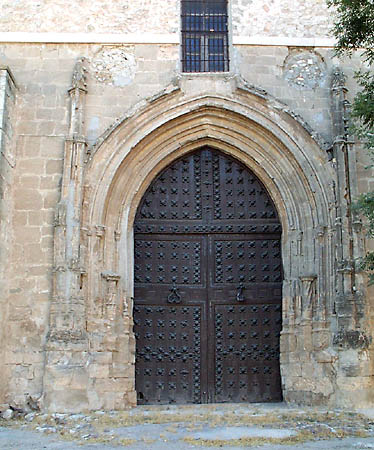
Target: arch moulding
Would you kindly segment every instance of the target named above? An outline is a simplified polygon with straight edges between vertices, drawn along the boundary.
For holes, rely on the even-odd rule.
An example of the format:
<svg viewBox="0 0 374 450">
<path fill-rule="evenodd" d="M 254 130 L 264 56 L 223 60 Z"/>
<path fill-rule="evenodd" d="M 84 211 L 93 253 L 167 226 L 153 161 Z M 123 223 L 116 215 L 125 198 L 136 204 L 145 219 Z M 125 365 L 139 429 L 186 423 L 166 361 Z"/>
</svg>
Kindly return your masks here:
<svg viewBox="0 0 374 450">
<path fill-rule="evenodd" d="M 174 160 L 187 153 L 207 145 L 230 155 L 245 164 L 265 185 L 277 208 L 282 227 L 283 283 L 283 325 L 281 337 L 281 365 L 283 396 L 286 400 L 312 403 L 334 403 L 336 389 L 335 370 L 336 358 L 331 346 L 331 311 L 334 303 L 335 281 L 335 228 L 333 182 L 336 175 L 328 161 L 327 154 L 305 127 L 278 104 L 255 90 L 225 87 L 221 92 L 185 94 L 182 89 L 174 89 L 154 99 L 113 126 L 93 149 L 83 175 L 80 248 L 81 270 L 81 288 L 86 327 L 83 338 L 85 343 L 86 381 L 83 397 L 89 409 L 119 409 L 135 404 L 134 369 L 135 342 L 132 330 L 133 268 L 133 223 L 140 200 L 153 179 Z"/>
</svg>

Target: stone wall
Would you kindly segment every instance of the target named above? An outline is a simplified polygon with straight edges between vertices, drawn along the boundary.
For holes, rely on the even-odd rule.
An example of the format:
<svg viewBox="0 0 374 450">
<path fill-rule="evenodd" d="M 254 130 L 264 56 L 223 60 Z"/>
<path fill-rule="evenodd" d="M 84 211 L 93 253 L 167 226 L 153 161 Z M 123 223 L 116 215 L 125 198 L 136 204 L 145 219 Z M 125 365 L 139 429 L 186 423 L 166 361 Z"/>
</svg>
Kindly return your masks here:
<svg viewBox="0 0 374 450">
<path fill-rule="evenodd" d="M 64 157 L 68 149 L 73 152 L 75 142 L 87 158 L 110 134 L 120 124 L 140 113 L 143 108 L 182 85 L 185 93 L 197 86 L 211 94 L 232 96 L 238 82 L 244 91 L 254 89 L 260 97 L 265 95 L 268 108 L 290 117 L 312 136 L 324 152 L 331 148 L 336 136 L 332 127 L 331 80 L 334 65 L 340 64 L 347 75 L 348 99 L 352 98 L 354 87 L 352 76 L 354 68 L 359 66 L 359 58 L 344 62 L 336 61 L 330 48 L 237 45 L 232 50 L 232 72 L 227 75 L 181 75 L 179 71 L 179 46 L 171 44 L 98 45 L 94 44 L 0 44 L 0 62 L 10 67 L 17 82 L 17 103 L 12 113 L 13 135 L 12 144 L 17 157 L 13 162 L 11 182 L 13 193 L 6 209 L 11 214 L 2 230 L 11 226 L 4 238 L 9 256 L 3 253 L 6 264 L 10 295 L 2 297 L 2 317 L 9 317 L 3 327 L 5 356 L 2 371 L 9 382 L 1 400 L 24 406 L 30 396 L 34 398 L 45 392 L 45 384 L 58 382 L 62 393 L 72 385 L 78 390 L 87 383 L 88 376 L 94 379 L 106 400 L 95 398 L 95 387 L 92 381 L 91 398 L 83 400 L 93 407 L 120 407 L 134 401 L 133 394 L 131 319 L 126 315 L 126 330 L 119 330 L 114 337 L 108 333 L 104 340 L 96 335 L 85 348 L 68 342 L 49 347 L 49 365 L 57 370 L 43 379 L 52 294 L 56 288 L 52 282 L 58 280 L 53 244 L 57 226 L 61 226 L 61 235 L 65 233 L 64 223 L 56 215 L 61 198 Z M 88 141 L 74 141 L 71 131 L 72 115 L 72 77 L 77 60 L 85 57 L 86 79 L 84 117 L 81 134 Z M 93 252 L 105 252 L 105 229 L 98 220 L 95 228 L 81 231 Z M 327 379 L 325 394 L 330 396 L 335 362 L 334 354 L 319 354 L 320 362 L 316 361 L 321 378 Z M 118 275 L 103 264 L 104 276 L 100 276 L 102 296 L 117 295 Z M 153 31 L 176 31 L 178 24 L 175 2 L 169 2 L 172 20 L 166 14 L 162 27 L 156 19 Z M 76 373 L 69 379 L 61 377 L 61 371 L 81 358 L 91 366 L 88 372 Z M 372 181 L 358 153 L 359 187 L 364 190 Z M 123 14 L 132 12 L 132 4 L 114 2 L 101 19 L 111 21 L 110 16 L 121 4 Z M 21 8 L 22 2 L 7 4 L 9 15 L 16 6 L 20 15 L 44 5 L 28 2 L 28 8 Z M 91 302 L 89 286 L 95 282 L 79 268 L 84 294 Z M 79 22 L 63 22 L 72 27 L 61 31 L 90 31 L 81 16 Z M 125 394 L 119 401 L 115 400 L 116 386 L 114 373 L 120 378 Z M 314 370 L 311 362 L 303 368 L 299 362 L 298 382 L 305 385 L 305 371 Z M 363 363 L 369 380 L 371 375 L 369 351 L 365 349 L 359 354 L 368 361 Z M 121 21 L 130 31 L 137 21 L 123 21 L 116 16 L 113 28 Z M 61 16 L 51 10 L 48 28 Z M 264 1 L 260 6 L 265 12 L 276 4 Z M 344 368 L 350 366 L 349 351 L 342 359 Z M 315 2 L 300 2 L 304 8 L 315 9 Z M 329 158 L 327 153 L 319 162 L 321 171 Z M 240 5 L 253 7 L 258 3 L 241 0 Z M 237 24 L 237 33 L 248 33 L 243 25 Z M 308 286 L 309 278 L 305 273 L 300 286 Z M 333 329 L 325 337 L 331 348 Z M 122 361 L 112 360 L 112 352 L 121 355 Z M 86 331 L 92 333 L 96 323 L 92 320 Z M 308 33 L 307 22 L 297 33 Z M 318 395 L 310 395 L 310 402 L 318 402 Z M 118 336 L 122 337 L 122 348 L 117 347 Z M 286 21 L 289 33 L 293 33 L 292 24 Z M 49 406 L 58 410 L 58 406 L 50 400 Z M 335 267 L 326 268 L 332 277 Z M 281 25 L 278 33 L 286 34 Z M 289 13 L 283 1 L 284 14 Z M 103 25 L 102 31 L 113 31 Z M 273 23 L 270 30 L 279 30 Z M 295 236 L 295 248 L 300 244 Z M 12 24 L 20 23 L 12 17 Z M 296 394 L 290 400 L 299 400 Z M 297 348 L 298 356 L 304 351 Z M 299 134 L 293 139 L 299 142 Z M 277 9 L 278 18 L 283 16 Z M 143 6 L 148 10 L 149 2 Z"/>
<path fill-rule="evenodd" d="M 69 4 L 69 11 L 66 10 L 66 3 L 61 0 L 55 0 L 51 2 L 20 0 L 16 2 L 6 1 L 2 6 L 2 12 L 0 18 L 0 25 L 2 32 L 52 32 L 81 33 L 157 33 L 179 33 L 179 2 L 175 0 L 139 0 L 135 2 L 130 0 L 107 0 L 100 2 L 81 1 L 75 0 Z M 232 0 L 230 5 L 233 23 L 233 34 L 240 36 L 252 36 L 256 35 L 267 36 L 324 37 L 328 34 L 329 22 L 329 14 L 324 0 Z"/>
<path fill-rule="evenodd" d="M 16 93 L 17 89 L 15 80 L 9 68 L 0 66 L 0 342 L 5 343 L 7 339 L 8 304 L 9 293 L 17 291 L 17 288 L 11 287 L 8 282 L 10 274 L 9 265 L 11 248 L 13 240 L 12 220 L 13 216 L 13 194 L 14 170 L 16 162 L 16 158 L 14 134 Z M 0 403 L 4 400 L 6 393 L 6 383 L 2 383 L 0 390 Z M 7 354 L 7 346 L 3 344 L 0 353 L 1 361 L 4 361 Z M 3 366 L 3 378 L 7 379 L 9 374 L 6 367 Z"/>
<path fill-rule="evenodd" d="M 173 84 L 181 76 L 179 70 L 179 46 L 171 44 L 104 45 L 68 44 L 3 44 L 0 49 L 1 61 L 12 64 L 12 68 L 24 87 L 22 121 L 22 126 L 25 130 L 39 128 L 40 135 L 57 136 L 63 137 L 67 122 L 66 101 L 66 89 L 77 57 L 84 56 L 89 61 L 86 127 L 89 142 L 94 142 L 114 121 L 122 116 L 129 109 L 149 97 L 155 95 L 169 84 Z M 239 45 L 232 48 L 231 65 L 233 75 L 240 74 L 247 82 L 265 90 L 278 99 L 290 106 L 295 113 L 299 114 L 317 131 L 327 140 L 331 142 L 329 84 L 332 67 L 340 62 L 333 57 L 333 49 L 321 48 L 255 46 Z M 354 67 L 360 62 L 358 57 L 345 67 L 351 86 Z"/>
</svg>

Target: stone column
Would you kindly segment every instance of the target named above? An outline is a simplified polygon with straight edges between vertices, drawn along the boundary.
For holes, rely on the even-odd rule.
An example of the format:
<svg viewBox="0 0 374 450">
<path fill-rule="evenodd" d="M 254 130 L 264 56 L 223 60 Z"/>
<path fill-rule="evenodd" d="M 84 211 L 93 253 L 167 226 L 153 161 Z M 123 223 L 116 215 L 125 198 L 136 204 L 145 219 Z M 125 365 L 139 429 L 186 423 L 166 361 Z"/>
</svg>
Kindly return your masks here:
<svg viewBox="0 0 374 450">
<path fill-rule="evenodd" d="M 46 371 L 44 382 L 44 406 L 48 409 L 56 411 L 80 411 L 87 408 L 88 356 L 88 342 L 86 330 L 86 320 L 85 301 L 83 293 L 83 279 L 84 271 L 80 245 L 83 172 L 86 158 L 86 143 L 83 132 L 86 89 L 86 75 L 85 58 L 79 58 L 75 66 L 72 78 L 72 86 L 69 90 L 70 102 L 70 116 L 69 133 L 65 141 L 64 163 L 60 202 L 58 204 L 55 215 L 53 293 L 50 311 L 50 329 L 48 337 Z"/>
<path fill-rule="evenodd" d="M 366 287 L 359 273 L 359 258 L 363 256 L 360 218 L 356 217 L 352 208 L 352 203 L 357 193 L 357 177 L 356 160 L 354 140 L 349 134 L 349 118 L 350 106 L 347 96 L 346 77 L 340 68 L 336 68 L 332 76 L 332 82 L 331 89 L 334 138 L 333 151 L 333 162 L 337 173 L 336 200 L 336 227 L 337 293 L 335 305 L 336 321 L 336 327 L 333 339 L 333 346 L 338 353 L 337 376 L 337 405 L 340 399 L 344 399 L 347 405 L 356 404 L 364 404 L 370 402 L 370 377 L 372 373 L 369 362 L 368 350 L 371 339 L 367 334 L 367 321 L 365 317 L 365 295 Z"/>
<path fill-rule="evenodd" d="M 332 108 L 334 137 L 333 150 L 333 161 L 337 173 L 336 200 L 336 249 L 337 271 L 337 287 L 336 310 L 339 330 L 347 329 L 355 329 L 360 326 L 360 321 L 363 316 L 363 299 L 359 291 L 360 287 L 357 278 L 357 259 L 363 254 L 358 245 L 360 231 L 359 221 L 352 211 L 352 203 L 357 192 L 357 179 L 355 162 L 355 151 L 354 142 L 349 133 L 349 115 L 350 105 L 347 99 L 346 77 L 339 68 L 335 68 L 332 78 L 331 92 L 332 96 Z"/>
</svg>

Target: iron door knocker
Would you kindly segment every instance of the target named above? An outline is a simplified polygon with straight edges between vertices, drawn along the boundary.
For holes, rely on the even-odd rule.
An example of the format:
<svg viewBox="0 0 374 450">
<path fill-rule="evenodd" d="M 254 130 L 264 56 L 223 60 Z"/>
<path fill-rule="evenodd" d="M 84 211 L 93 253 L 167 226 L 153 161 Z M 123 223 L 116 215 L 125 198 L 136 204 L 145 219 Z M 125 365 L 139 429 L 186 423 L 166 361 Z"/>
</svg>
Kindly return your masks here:
<svg viewBox="0 0 374 450">
<path fill-rule="evenodd" d="M 240 283 L 240 284 L 237 289 L 236 300 L 239 302 L 243 302 L 244 300 L 243 291 L 245 288 L 243 284 L 244 283 Z"/>
<path fill-rule="evenodd" d="M 169 303 L 173 303 L 178 304 L 181 302 L 181 296 L 177 287 L 174 285 L 171 289 L 171 291 L 167 298 L 167 302 Z"/>
</svg>

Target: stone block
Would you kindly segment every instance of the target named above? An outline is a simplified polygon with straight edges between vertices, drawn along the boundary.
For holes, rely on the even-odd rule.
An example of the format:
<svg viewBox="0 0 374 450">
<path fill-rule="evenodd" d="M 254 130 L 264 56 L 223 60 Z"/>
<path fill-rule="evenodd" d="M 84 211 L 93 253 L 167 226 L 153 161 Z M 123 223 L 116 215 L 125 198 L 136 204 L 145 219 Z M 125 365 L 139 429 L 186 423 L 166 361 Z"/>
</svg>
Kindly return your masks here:
<svg viewBox="0 0 374 450">
<path fill-rule="evenodd" d="M 75 364 L 71 369 L 72 374 L 71 379 L 69 386 L 69 388 L 76 389 L 80 390 L 80 389 L 84 390 L 87 386 L 88 374 L 86 367 L 77 367 Z"/>
<path fill-rule="evenodd" d="M 92 390 L 88 389 L 87 394 L 88 402 L 88 406 L 89 410 L 94 411 L 104 410 L 104 401 L 102 397 L 102 395 L 100 395 L 94 390 Z"/>
<path fill-rule="evenodd" d="M 25 226 L 28 222 L 28 215 L 29 213 L 25 211 L 14 211 L 13 214 L 13 220 L 15 225 L 18 226 Z"/>
<path fill-rule="evenodd" d="M 137 403 L 137 394 L 134 387 L 134 389 L 126 394 L 126 406 L 129 407 L 135 407 Z"/>
<path fill-rule="evenodd" d="M 133 381 L 128 379 L 120 378 L 108 378 L 104 379 L 95 379 L 95 386 L 98 392 L 126 392 L 132 389 Z"/>
<path fill-rule="evenodd" d="M 49 176 L 44 176 L 40 177 L 39 181 L 40 185 L 40 189 L 45 190 L 57 190 L 59 186 L 59 183 L 61 179 L 61 175 L 47 175 Z"/>
<path fill-rule="evenodd" d="M 111 351 L 115 352 L 117 350 L 117 337 L 108 333 L 108 334 L 105 335 L 103 341 L 103 346 L 106 351 Z M 115 357 L 115 353 L 113 354 L 113 358 Z"/>
<path fill-rule="evenodd" d="M 26 188 L 35 189 L 39 188 L 40 182 L 40 177 L 37 175 L 24 175 L 20 177 L 20 183 L 22 186 L 22 188 Z"/>
<path fill-rule="evenodd" d="M 103 409 L 106 410 L 114 410 L 115 408 L 116 402 L 117 396 L 118 398 L 119 393 L 113 392 L 104 392 L 99 395 L 102 397 L 103 401 Z"/>
<path fill-rule="evenodd" d="M 110 369 L 110 376 L 114 378 L 126 378 L 130 379 L 134 378 L 135 374 L 135 370 L 133 366 L 130 364 L 113 363 L 112 367 Z"/>
<path fill-rule="evenodd" d="M 51 209 L 51 208 L 55 209 L 60 197 L 60 193 L 56 190 L 51 190 L 49 191 L 44 191 L 43 194 L 43 205 L 44 209 Z"/>
<path fill-rule="evenodd" d="M 15 232 L 15 236 L 20 240 L 18 241 L 30 243 L 40 243 L 41 237 L 41 232 L 40 227 L 28 226 L 22 226 L 18 227 L 18 226 L 14 228 Z"/>
<path fill-rule="evenodd" d="M 39 176 L 44 174 L 45 160 L 41 158 L 32 157 L 34 158 L 30 159 L 20 159 L 18 163 L 17 162 L 19 174 L 20 173 L 27 175 L 25 174 L 35 175 Z"/>
<path fill-rule="evenodd" d="M 89 404 L 88 397 L 86 389 L 57 389 L 51 386 L 46 392 L 43 403 L 44 408 L 51 411 L 63 413 L 79 413 L 88 408 Z"/>
<path fill-rule="evenodd" d="M 122 411 L 128 409 L 130 405 L 128 401 L 128 399 L 126 393 L 121 394 L 123 395 L 117 395 L 115 398 L 114 409 Z"/>
<path fill-rule="evenodd" d="M 28 264 L 39 264 L 37 265 L 43 264 L 49 260 L 46 257 L 45 253 L 42 252 L 39 244 L 28 244 L 26 239 L 25 241 L 24 252 L 24 254 Z"/>
<path fill-rule="evenodd" d="M 31 211 L 27 212 L 27 221 L 30 226 L 38 226 L 38 227 L 44 224 L 46 219 L 45 211 L 41 210 L 37 210 L 35 211 Z"/>
<path fill-rule="evenodd" d="M 58 136 L 45 136 L 41 137 L 40 142 L 40 153 L 41 157 L 47 158 L 47 160 L 51 159 L 53 161 L 58 160 L 62 160 L 64 152 L 64 141 L 63 137 Z M 62 172 L 58 172 L 56 176 L 61 176 Z"/>
<path fill-rule="evenodd" d="M 50 272 L 51 268 L 49 265 L 44 264 L 42 265 L 33 265 L 33 266 L 29 268 L 29 272 L 30 276 L 44 276 Z"/>
<path fill-rule="evenodd" d="M 332 363 L 336 361 L 337 359 L 337 355 L 333 350 L 329 349 L 325 350 L 317 351 L 314 354 L 314 358 L 316 362 L 321 363 Z"/>
<path fill-rule="evenodd" d="M 46 175 L 60 175 L 62 172 L 62 167 L 63 163 L 62 160 L 58 159 L 54 160 L 48 160 L 46 163 Z"/>
<path fill-rule="evenodd" d="M 33 365 L 33 368 L 36 364 L 40 364 L 44 363 L 45 355 L 44 357 L 44 352 L 38 349 L 35 351 L 29 351 L 24 353 L 23 356 L 22 361 L 27 364 Z M 43 373 L 44 371 L 42 367 Z"/>
<path fill-rule="evenodd" d="M 43 205 L 42 195 L 36 190 L 32 189 L 18 188 L 15 191 L 15 208 L 18 210 L 37 210 L 42 209 Z"/>
<path fill-rule="evenodd" d="M 45 121 L 37 122 L 36 132 L 41 135 L 51 135 L 55 134 L 55 122 L 51 120 L 47 121 Z M 34 131 L 35 133 L 35 128 Z"/>
<path fill-rule="evenodd" d="M 92 352 L 91 355 L 92 360 L 96 363 L 99 364 L 111 364 L 112 362 L 112 352 Z"/>
<path fill-rule="evenodd" d="M 24 307 L 13 307 L 9 313 L 8 318 L 8 320 L 13 321 L 20 321 L 31 316 L 31 308 L 26 306 Z"/>
<path fill-rule="evenodd" d="M 280 347 L 281 345 L 282 352 L 294 352 L 296 351 L 297 343 L 296 337 L 294 333 L 288 333 L 286 334 L 282 334 L 280 338 Z"/>
<path fill-rule="evenodd" d="M 51 290 L 51 281 L 46 275 L 42 276 L 41 276 L 36 279 L 36 286 L 37 292 L 50 292 Z"/>
<path fill-rule="evenodd" d="M 88 368 L 88 373 L 90 378 L 98 378 L 96 379 L 103 378 L 108 378 L 110 375 L 110 369 L 108 364 L 99 364 L 91 363 Z"/>
<path fill-rule="evenodd" d="M 41 248 L 43 251 L 48 250 L 46 251 L 50 250 L 52 253 L 53 247 L 53 242 L 54 244 L 53 236 L 46 236 L 41 239 L 40 244 Z M 51 257 L 52 259 L 52 254 Z"/>
<path fill-rule="evenodd" d="M 23 363 L 23 356 L 21 352 L 20 352 L 18 348 L 17 350 L 11 351 L 12 350 L 7 350 L 3 355 L 4 360 L 5 364 L 11 365 Z"/>
</svg>

